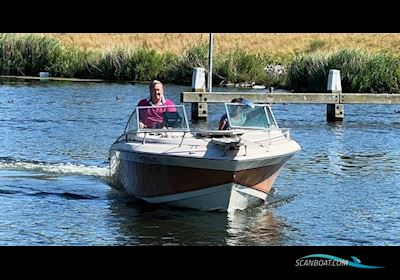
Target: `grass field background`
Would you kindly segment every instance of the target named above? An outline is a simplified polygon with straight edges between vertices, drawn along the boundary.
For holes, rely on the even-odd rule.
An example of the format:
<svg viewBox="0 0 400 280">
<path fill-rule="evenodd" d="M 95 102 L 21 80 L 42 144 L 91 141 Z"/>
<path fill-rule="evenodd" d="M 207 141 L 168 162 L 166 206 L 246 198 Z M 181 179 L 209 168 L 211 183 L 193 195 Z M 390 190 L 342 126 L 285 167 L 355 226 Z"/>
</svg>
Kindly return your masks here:
<svg viewBox="0 0 400 280">
<path fill-rule="evenodd" d="M 214 33 L 213 85 L 239 84 L 244 85 L 261 84 L 267 86 L 280 87 L 298 91 L 319 92 L 325 90 L 329 69 L 339 69 L 341 73 L 343 90 L 347 92 L 383 92 L 400 93 L 400 33 Z M 202 67 L 208 70 L 208 49 L 209 33 L 50 33 L 20 34 L 0 33 L 0 75 L 37 76 L 40 71 L 47 71 L 56 77 L 100 79 L 115 81 L 124 81 L 145 82 L 154 79 L 160 79 L 167 83 L 190 84 L 194 67 Z"/>
<path fill-rule="evenodd" d="M 400 52 L 400 33 L 213 33 L 215 52 L 225 52 L 236 49 L 242 49 L 248 52 L 259 54 L 265 53 L 285 55 L 286 54 L 292 55 L 302 52 L 308 52 L 316 50 L 333 51 L 343 48 L 361 49 L 366 51 L 379 52 L 377 51 L 392 52 Z M 143 47 L 154 49 L 159 52 L 171 52 L 176 54 L 180 54 L 197 45 L 204 43 L 208 43 L 209 37 L 209 33 L 42 33 L 59 40 L 66 46 L 74 46 L 84 49 L 89 49 L 103 51 L 108 51 L 116 47 L 129 48 Z"/>
</svg>

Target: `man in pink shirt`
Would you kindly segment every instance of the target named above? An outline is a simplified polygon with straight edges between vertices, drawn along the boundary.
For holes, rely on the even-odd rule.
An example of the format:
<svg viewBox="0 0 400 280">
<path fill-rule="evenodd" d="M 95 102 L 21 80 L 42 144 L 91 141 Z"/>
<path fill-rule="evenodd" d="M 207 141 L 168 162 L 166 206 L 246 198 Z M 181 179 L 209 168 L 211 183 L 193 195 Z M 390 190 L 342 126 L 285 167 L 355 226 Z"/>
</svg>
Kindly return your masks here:
<svg viewBox="0 0 400 280">
<path fill-rule="evenodd" d="M 174 106 L 175 104 L 171 100 L 164 98 L 164 90 L 163 85 L 159 80 L 154 80 L 149 84 L 150 92 L 148 98 L 140 100 L 137 106 L 151 106 L 154 108 L 139 109 L 140 128 L 158 128 L 158 126 L 164 122 L 163 113 L 165 112 L 176 112 L 176 107 L 160 108 L 156 107 L 164 105 Z"/>
</svg>

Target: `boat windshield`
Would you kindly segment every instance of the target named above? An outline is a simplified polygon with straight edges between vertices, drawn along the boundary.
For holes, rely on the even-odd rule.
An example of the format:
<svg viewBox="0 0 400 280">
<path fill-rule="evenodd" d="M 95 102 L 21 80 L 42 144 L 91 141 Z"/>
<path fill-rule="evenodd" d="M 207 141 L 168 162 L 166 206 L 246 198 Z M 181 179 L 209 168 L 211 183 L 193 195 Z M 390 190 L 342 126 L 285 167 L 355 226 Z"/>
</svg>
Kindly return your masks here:
<svg viewBox="0 0 400 280">
<path fill-rule="evenodd" d="M 235 103 L 225 103 L 226 112 L 229 124 L 231 128 L 241 129 L 245 128 L 252 129 L 266 129 L 279 128 L 273 114 L 270 106 L 266 104 L 255 104 L 247 105 Z"/>
<path fill-rule="evenodd" d="M 171 131 L 189 131 L 189 127 L 184 105 L 164 105 L 162 106 L 144 106 L 136 107 L 134 111 L 130 117 L 125 129 L 125 133 L 129 132 L 142 131 L 155 131 L 167 129 Z"/>
</svg>

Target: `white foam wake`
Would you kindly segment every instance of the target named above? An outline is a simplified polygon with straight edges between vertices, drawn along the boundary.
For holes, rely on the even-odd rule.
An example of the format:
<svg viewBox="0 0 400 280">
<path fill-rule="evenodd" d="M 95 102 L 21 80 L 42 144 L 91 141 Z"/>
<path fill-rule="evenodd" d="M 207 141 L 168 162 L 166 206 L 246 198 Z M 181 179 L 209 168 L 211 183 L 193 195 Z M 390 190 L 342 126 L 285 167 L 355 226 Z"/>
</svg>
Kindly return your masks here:
<svg viewBox="0 0 400 280">
<path fill-rule="evenodd" d="M 67 175 L 87 175 L 99 177 L 105 177 L 109 176 L 109 167 L 95 166 L 90 166 L 81 164 L 61 163 L 50 163 L 34 161 L 18 160 L 13 159 L 9 158 L 0 158 L 0 169 L 16 170 L 33 171 L 51 173 Z"/>
</svg>

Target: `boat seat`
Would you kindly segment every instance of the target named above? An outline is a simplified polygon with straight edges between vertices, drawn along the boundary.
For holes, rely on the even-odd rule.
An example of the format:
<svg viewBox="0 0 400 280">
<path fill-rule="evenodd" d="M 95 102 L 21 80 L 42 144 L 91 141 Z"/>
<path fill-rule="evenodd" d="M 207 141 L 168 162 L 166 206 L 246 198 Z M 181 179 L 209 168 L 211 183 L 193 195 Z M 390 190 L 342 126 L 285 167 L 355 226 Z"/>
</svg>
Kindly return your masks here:
<svg viewBox="0 0 400 280">
<path fill-rule="evenodd" d="M 231 147 L 235 147 L 240 146 L 241 139 L 238 137 L 234 137 L 236 138 L 213 138 L 212 137 L 211 142 L 218 145 L 222 145 Z"/>
<path fill-rule="evenodd" d="M 164 112 L 163 115 L 164 119 L 163 126 L 173 128 L 180 128 L 182 123 L 182 118 L 179 114 L 178 112 Z"/>
<path fill-rule="evenodd" d="M 243 135 L 244 132 L 242 131 L 228 130 L 207 130 L 203 131 L 198 131 L 194 132 L 195 135 L 200 137 L 215 138 L 219 138 L 234 137 Z"/>
</svg>

